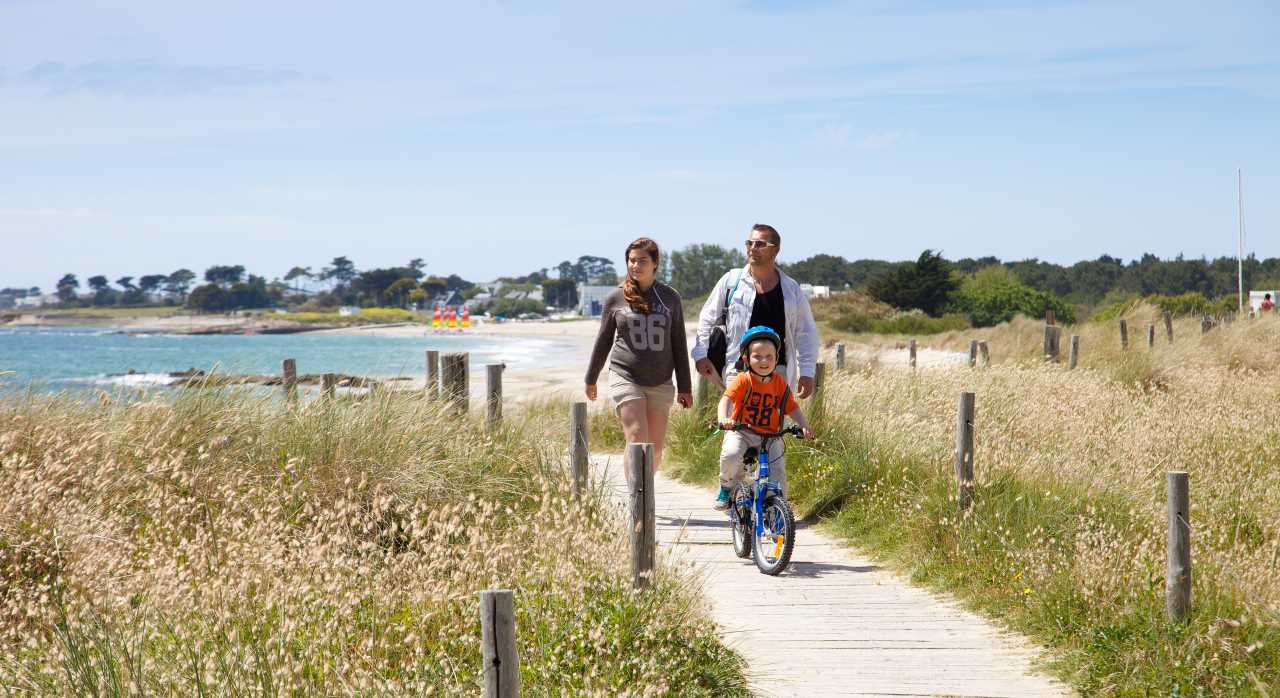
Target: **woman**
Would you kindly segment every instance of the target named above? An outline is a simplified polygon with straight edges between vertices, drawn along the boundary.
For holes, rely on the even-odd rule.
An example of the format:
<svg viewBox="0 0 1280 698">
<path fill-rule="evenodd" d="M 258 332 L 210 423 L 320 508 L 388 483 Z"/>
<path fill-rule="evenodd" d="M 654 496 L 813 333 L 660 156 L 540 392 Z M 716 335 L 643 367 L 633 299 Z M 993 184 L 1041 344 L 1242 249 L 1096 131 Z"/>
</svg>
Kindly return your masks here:
<svg viewBox="0 0 1280 698">
<path fill-rule="evenodd" d="M 649 238 L 639 238 L 628 245 L 625 252 L 627 276 L 623 284 L 607 296 L 604 303 L 600 327 L 586 375 L 585 395 L 592 402 L 597 398 L 597 380 L 607 357 L 611 368 L 610 396 L 628 443 L 654 443 L 654 471 L 658 471 L 673 397 L 686 409 L 692 405 L 691 383 L 681 300 L 674 288 L 656 281 L 660 252 L 657 244 Z M 670 382 L 674 370 L 676 387 Z"/>
</svg>

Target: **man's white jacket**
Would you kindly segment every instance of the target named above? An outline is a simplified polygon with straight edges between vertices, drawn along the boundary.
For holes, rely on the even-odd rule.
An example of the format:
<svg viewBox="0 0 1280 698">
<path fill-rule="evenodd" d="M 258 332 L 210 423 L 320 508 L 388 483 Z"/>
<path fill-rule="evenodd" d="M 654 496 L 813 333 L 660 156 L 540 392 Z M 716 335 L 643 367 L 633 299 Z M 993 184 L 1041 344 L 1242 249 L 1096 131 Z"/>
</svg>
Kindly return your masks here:
<svg viewBox="0 0 1280 698">
<path fill-rule="evenodd" d="M 690 353 L 695 362 L 707 357 L 709 337 L 719 318 L 728 296 L 726 327 L 728 346 L 726 368 L 737 360 L 737 342 L 748 328 L 756 296 L 754 281 L 748 265 L 742 269 L 731 270 L 723 275 L 712 290 L 700 312 L 695 344 Z M 787 381 L 794 391 L 799 376 L 814 376 L 820 350 L 818 331 L 807 298 L 801 290 L 799 284 L 778 269 L 779 281 L 782 288 L 785 313 L 787 358 L 786 363 Z"/>
</svg>

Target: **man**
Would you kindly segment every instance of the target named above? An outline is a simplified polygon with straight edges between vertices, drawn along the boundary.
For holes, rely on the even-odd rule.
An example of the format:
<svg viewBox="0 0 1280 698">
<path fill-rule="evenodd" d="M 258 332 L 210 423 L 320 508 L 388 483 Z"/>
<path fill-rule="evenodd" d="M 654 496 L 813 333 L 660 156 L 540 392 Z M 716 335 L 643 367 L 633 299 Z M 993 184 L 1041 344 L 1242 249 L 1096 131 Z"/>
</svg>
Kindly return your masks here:
<svg viewBox="0 0 1280 698">
<path fill-rule="evenodd" d="M 727 303 L 726 334 L 730 347 L 736 347 L 741 336 L 750 327 L 769 326 L 782 338 L 783 346 L 778 362 L 797 397 L 803 399 L 813 394 L 814 376 L 820 348 L 818 333 L 809 304 L 798 283 L 777 269 L 775 261 L 780 249 L 780 235 L 771 225 L 755 224 L 746 241 L 747 265 L 744 269 L 727 271 L 714 287 L 701 310 L 695 345 L 691 352 L 698 373 L 714 382 L 720 382 L 707 355 L 709 337 Z M 732 363 L 737 352 L 730 351 L 725 366 L 724 384 L 729 384 L 739 371 Z"/>
</svg>

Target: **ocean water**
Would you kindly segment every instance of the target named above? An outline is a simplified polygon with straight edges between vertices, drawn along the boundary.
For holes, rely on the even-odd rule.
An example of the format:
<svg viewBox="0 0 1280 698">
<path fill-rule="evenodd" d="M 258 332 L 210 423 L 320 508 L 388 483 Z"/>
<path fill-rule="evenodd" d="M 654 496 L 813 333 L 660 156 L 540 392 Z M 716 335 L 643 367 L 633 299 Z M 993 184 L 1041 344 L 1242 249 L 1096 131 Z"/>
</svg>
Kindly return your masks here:
<svg viewBox="0 0 1280 698">
<path fill-rule="evenodd" d="M 318 334 L 264 335 L 128 335 L 106 328 L 0 328 L 0 393 L 30 390 L 39 392 L 82 391 L 162 387 L 172 380 L 167 374 L 193 368 L 240 374 L 279 374 L 283 358 L 296 359 L 298 374 L 331 372 L 380 378 L 400 376 L 420 377 L 425 375 L 425 351 L 469 352 L 473 386 L 483 379 L 484 364 L 503 362 L 512 368 L 534 367 L 564 353 L 565 343 L 557 340 L 465 335 L 431 335 L 404 337 Z"/>
</svg>

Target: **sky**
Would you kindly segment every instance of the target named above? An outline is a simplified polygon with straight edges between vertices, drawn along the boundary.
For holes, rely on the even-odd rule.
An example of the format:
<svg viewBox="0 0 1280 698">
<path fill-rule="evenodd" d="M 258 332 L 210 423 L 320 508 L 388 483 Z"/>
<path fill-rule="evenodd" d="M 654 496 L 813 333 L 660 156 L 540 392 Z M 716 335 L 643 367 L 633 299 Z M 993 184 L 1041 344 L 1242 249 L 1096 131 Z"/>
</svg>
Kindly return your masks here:
<svg viewBox="0 0 1280 698">
<path fill-rule="evenodd" d="M 523 273 L 589 254 L 620 261 L 627 242 L 644 234 L 670 251 L 696 242 L 738 246 L 754 222 L 770 223 L 783 234 L 782 262 L 827 252 L 849 258 L 908 259 L 932 248 L 951 258 L 985 256 L 1070 263 L 1100 256 L 1234 256 L 1237 236 L 1237 169 L 1243 170 L 1246 253 L 1280 257 L 1280 2 L 1131 2 L 720 0 L 630 3 L 475 0 L 463 3 L 208 2 L 0 0 L 0 286 L 53 288 L 61 274 L 136 276 L 234 263 L 272 279 L 299 265 L 318 270 L 340 254 L 366 269 L 424 258 L 428 273 L 484 280 Z"/>
</svg>

